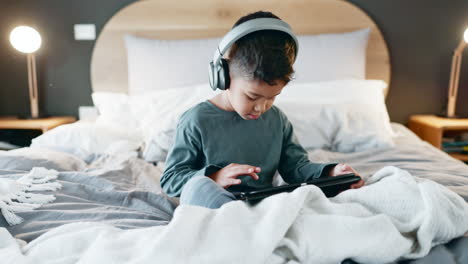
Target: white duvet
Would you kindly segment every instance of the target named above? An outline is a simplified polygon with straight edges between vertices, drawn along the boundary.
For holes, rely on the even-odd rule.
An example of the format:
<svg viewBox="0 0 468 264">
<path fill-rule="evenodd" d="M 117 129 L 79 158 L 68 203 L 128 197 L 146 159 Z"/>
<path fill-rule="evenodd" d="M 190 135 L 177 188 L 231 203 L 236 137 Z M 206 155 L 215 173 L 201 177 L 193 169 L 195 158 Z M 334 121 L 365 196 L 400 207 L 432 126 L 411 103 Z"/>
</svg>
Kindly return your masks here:
<svg viewBox="0 0 468 264">
<path fill-rule="evenodd" d="M 15 239 L 4 229 L 0 229 L 0 259 L 4 263 L 219 263 L 338 263 L 348 257 L 363 263 L 379 263 L 388 262 L 401 258 L 417 258 L 426 255 L 432 246 L 446 242 L 468 231 L 468 205 L 462 198 L 448 189 L 432 181 L 412 177 L 408 172 L 394 167 L 384 167 L 367 180 L 367 185 L 358 190 L 349 190 L 331 199 L 327 199 L 317 187 L 304 186 L 291 193 L 283 193 L 266 199 L 253 208 L 240 201 L 229 203 L 217 210 L 191 206 L 179 206 L 170 225 L 140 229 L 122 230 L 104 224 L 86 223 L 68 224 L 52 230 L 26 245 Z"/>
</svg>

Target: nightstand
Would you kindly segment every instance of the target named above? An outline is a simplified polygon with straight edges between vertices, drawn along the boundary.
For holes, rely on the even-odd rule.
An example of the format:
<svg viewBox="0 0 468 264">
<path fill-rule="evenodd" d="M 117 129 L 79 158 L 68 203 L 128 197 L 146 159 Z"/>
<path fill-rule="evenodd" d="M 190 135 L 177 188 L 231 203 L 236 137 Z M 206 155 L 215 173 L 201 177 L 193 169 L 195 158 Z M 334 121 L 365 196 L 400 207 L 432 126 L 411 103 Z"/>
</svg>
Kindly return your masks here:
<svg viewBox="0 0 468 264">
<path fill-rule="evenodd" d="M 440 117 L 433 115 L 415 115 L 411 116 L 408 125 L 409 128 L 422 139 L 428 142 L 436 147 L 440 149 L 442 148 L 442 139 L 445 137 L 453 137 L 464 133 L 468 133 L 468 119 L 455 119 Z M 453 157 L 463 161 L 468 162 L 468 154 L 448 153 Z"/>
<path fill-rule="evenodd" d="M 56 127 L 60 125 L 76 122 L 76 118 L 69 116 L 63 116 L 61 117 L 53 117 L 34 119 L 21 119 L 5 117 L 0 117 L 0 136 L 5 137 L 3 138 L 0 137 L 0 140 L 5 141 L 14 145 L 21 146 L 29 146 L 31 139 Z"/>
</svg>

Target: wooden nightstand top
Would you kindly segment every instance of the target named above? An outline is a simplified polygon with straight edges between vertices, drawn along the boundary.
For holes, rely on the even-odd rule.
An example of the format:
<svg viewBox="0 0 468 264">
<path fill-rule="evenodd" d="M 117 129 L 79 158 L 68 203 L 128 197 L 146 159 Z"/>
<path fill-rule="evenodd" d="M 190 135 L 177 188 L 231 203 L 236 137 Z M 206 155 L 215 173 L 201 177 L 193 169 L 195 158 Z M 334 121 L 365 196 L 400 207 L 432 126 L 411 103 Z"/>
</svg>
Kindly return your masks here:
<svg viewBox="0 0 468 264">
<path fill-rule="evenodd" d="M 21 119 L 4 117 L 4 118 L 0 117 L 0 129 L 29 129 L 42 130 L 42 132 L 45 132 L 60 125 L 76 122 L 76 117 L 66 116 L 61 117 L 53 117 L 34 119 Z"/>
<path fill-rule="evenodd" d="M 462 119 L 448 118 L 440 117 L 433 115 L 414 115 L 410 117 L 410 122 L 416 122 L 430 126 L 446 130 L 462 130 L 467 129 L 468 131 L 468 118 Z"/>
</svg>

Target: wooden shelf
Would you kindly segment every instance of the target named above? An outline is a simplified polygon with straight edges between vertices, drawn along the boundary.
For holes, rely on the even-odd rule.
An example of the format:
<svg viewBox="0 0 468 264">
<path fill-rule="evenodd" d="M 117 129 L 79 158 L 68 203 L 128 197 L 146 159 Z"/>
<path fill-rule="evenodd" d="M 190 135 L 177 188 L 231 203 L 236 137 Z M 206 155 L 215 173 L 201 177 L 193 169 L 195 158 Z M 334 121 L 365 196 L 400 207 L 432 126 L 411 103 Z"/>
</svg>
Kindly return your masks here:
<svg viewBox="0 0 468 264">
<path fill-rule="evenodd" d="M 22 119 L 7 117 L 0 117 L 0 129 L 22 129 L 41 130 L 43 133 L 47 131 L 60 125 L 76 122 L 76 118 L 69 116 L 63 116 L 61 117 L 53 117 L 33 119 Z"/>
<path fill-rule="evenodd" d="M 449 153 L 449 155 L 455 158 L 463 161 L 468 162 L 468 154 L 453 153 Z"/>
<path fill-rule="evenodd" d="M 419 122 L 419 123 L 446 130 L 468 130 L 468 119 L 466 118 L 446 118 L 433 115 L 415 115 L 410 117 L 410 120 L 414 122 Z"/>
</svg>

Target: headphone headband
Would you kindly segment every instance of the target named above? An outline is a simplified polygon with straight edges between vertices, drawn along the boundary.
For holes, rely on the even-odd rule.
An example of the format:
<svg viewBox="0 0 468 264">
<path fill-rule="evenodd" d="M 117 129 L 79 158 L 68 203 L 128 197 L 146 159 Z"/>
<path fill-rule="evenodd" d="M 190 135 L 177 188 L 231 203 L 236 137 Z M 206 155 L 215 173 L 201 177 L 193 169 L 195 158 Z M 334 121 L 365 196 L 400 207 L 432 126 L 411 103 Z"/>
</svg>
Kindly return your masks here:
<svg viewBox="0 0 468 264">
<path fill-rule="evenodd" d="M 231 46 L 235 42 L 239 39 L 248 34 L 256 31 L 267 30 L 274 30 L 281 31 L 286 33 L 292 37 L 296 45 L 295 53 L 295 57 L 297 57 L 298 47 L 298 41 L 290 26 L 285 22 L 279 19 L 273 18 L 257 18 L 245 22 L 235 27 L 226 34 L 221 41 L 217 49 L 214 54 L 213 61 L 214 65 L 218 65 L 220 60 L 224 54 Z"/>
</svg>

